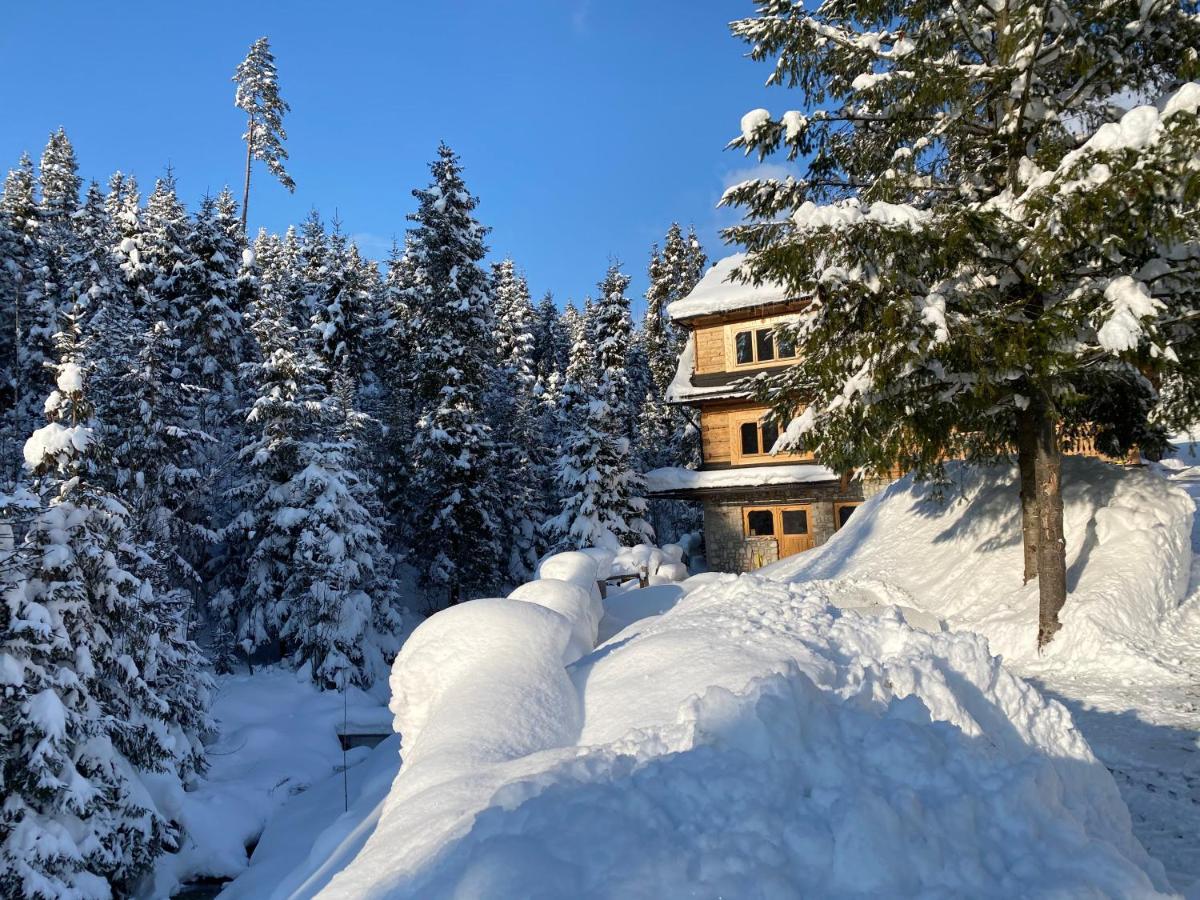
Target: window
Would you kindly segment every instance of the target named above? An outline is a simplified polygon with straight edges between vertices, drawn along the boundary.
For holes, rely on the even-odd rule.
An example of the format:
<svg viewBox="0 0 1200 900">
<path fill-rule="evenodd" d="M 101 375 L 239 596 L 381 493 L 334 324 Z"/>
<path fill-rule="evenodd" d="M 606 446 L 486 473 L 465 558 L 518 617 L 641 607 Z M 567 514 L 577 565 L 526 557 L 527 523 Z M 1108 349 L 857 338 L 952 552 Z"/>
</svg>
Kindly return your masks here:
<svg viewBox="0 0 1200 900">
<path fill-rule="evenodd" d="M 764 422 L 760 423 L 759 429 L 761 433 L 761 453 L 769 453 L 778 439 L 778 429 L 776 425 L 773 421 L 768 420 Z"/>
<path fill-rule="evenodd" d="M 759 362 L 771 361 L 775 358 L 773 333 L 771 329 L 759 329 L 755 331 L 756 341 L 756 357 Z"/>
<path fill-rule="evenodd" d="M 857 503 L 839 503 L 835 505 L 835 515 L 836 527 L 839 529 L 846 525 L 851 515 L 859 504 Z"/>
<path fill-rule="evenodd" d="M 796 350 L 794 340 L 790 335 L 785 333 L 776 336 L 777 342 L 778 356 L 782 359 L 786 358 L 790 359 L 796 357 Z"/>
<path fill-rule="evenodd" d="M 770 509 L 754 509 L 746 511 L 746 533 L 748 537 L 773 537 L 775 533 L 774 522 L 774 512 Z"/>
<path fill-rule="evenodd" d="M 736 365 L 740 366 L 769 363 L 777 359 L 793 359 L 796 355 L 795 342 L 789 337 L 776 335 L 773 325 L 739 331 L 734 334 L 734 345 Z"/>
<path fill-rule="evenodd" d="M 777 453 L 771 454 L 784 432 L 784 425 L 774 418 L 774 411 L 760 406 L 735 408 L 727 413 L 714 412 L 705 425 L 708 429 L 705 436 L 711 445 L 709 456 L 716 461 L 718 440 L 726 455 L 721 461 L 727 460 L 734 466 L 803 462 L 812 460 L 812 455 L 805 451 L 781 448 Z M 720 430 L 718 438 L 717 426 Z"/>
<path fill-rule="evenodd" d="M 805 510 L 793 509 L 784 509 L 781 514 L 782 522 L 782 533 L 786 535 L 804 535 L 808 533 L 808 526 L 807 513 Z"/>
<path fill-rule="evenodd" d="M 736 333 L 735 340 L 736 361 L 738 365 L 752 364 L 754 361 L 752 333 L 748 331 Z"/>
<path fill-rule="evenodd" d="M 759 436 L 759 425 L 755 422 L 747 422 L 740 425 L 741 455 L 757 455 L 760 453 Z"/>
</svg>

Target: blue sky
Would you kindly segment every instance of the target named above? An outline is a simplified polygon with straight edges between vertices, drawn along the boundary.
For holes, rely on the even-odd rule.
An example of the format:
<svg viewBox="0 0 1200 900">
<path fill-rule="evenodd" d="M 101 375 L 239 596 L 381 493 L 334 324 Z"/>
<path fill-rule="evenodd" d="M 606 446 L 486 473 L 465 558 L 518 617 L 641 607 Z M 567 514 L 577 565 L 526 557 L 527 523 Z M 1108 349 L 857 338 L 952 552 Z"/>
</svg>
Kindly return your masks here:
<svg viewBox="0 0 1200 900">
<path fill-rule="evenodd" d="M 644 290 L 647 253 L 673 220 L 695 223 L 712 258 L 723 254 L 716 232 L 732 215 L 713 209 L 724 186 L 741 178 L 753 162 L 725 148 L 746 109 L 794 104 L 800 99 L 762 86 L 770 69 L 744 59 L 745 47 L 729 35 L 728 21 L 753 13 L 749 0 L 402 0 L 394 2 L 116 2 L 43 0 L 7 6 L 0 42 L 7 75 L 0 87 L 0 165 L 11 167 L 24 149 L 37 158 L 49 132 L 63 124 L 77 149 L 83 176 L 103 181 L 114 168 L 136 173 L 145 189 L 170 163 L 188 204 L 228 183 L 239 187 L 244 153 L 230 75 L 254 38 L 268 34 L 279 65 L 282 93 L 293 109 L 286 123 L 296 192 L 291 196 L 256 166 L 250 226 L 280 230 L 317 207 L 328 221 L 336 213 L 369 256 L 381 257 L 415 205 L 410 190 L 426 183 L 437 143 L 445 139 L 462 157 L 469 186 L 482 199 L 478 214 L 489 227 L 493 259 L 510 254 L 526 272 L 535 296 L 552 289 L 560 302 L 589 293 L 613 257 L 623 261 L 638 293 Z"/>
</svg>

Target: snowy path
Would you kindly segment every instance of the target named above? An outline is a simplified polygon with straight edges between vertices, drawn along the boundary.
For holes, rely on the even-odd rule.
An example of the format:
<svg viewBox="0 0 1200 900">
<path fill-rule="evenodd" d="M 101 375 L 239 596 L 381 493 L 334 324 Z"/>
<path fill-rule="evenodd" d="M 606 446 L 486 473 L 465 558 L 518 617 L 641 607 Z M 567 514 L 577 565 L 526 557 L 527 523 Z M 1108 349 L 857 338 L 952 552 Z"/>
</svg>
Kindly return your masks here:
<svg viewBox="0 0 1200 900">
<path fill-rule="evenodd" d="M 1164 864 L 1175 887 L 1190 896 L 1200 897 L 1200 514 L 1193 528 L 1193 567 L 1189 596 L 1176 617 L 1178 627 L 1170 629 L 1172 642 L 1160 647 L 1156 655 L 1165 663 L 1190 677 L 1191 684 L 1168 686 L 1078 680 L 1066 681 L 1033 679 L 1043 691 L 1065 703 L 1096 754 L 1112 773 L 1133 818 L 1133 830 L 1149 852 Z M 1189 467 L 1171 479 L 1185 488 L 1200 507 L 1200 471 Z"/>
</svg>

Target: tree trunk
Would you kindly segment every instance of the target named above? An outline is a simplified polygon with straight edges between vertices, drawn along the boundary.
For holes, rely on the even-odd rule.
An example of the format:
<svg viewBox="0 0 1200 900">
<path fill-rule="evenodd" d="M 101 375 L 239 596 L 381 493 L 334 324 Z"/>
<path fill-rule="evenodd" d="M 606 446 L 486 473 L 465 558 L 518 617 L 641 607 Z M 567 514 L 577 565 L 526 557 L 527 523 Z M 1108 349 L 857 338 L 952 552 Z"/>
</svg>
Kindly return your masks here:
<svg viewBox="0 0 1200 900">
<path fill-rule="evenodd" d="M 1062 626 L 1057 616 L 1066 601 L 1065 537 L 1063 532 L 1062 457 L 1055 421 L 1048 403 L 1038 403 L 1037 443 L 1035 461 L 1035 474 L 1039 512 L 1039 527 L 1037 557 L 1039 590 L 1039 615 L 1038 648 L 1044 647 Z"/>
<path fill-rule="evenodd" d="M 1022 522 L 1022 539 L 1024 554 L 1024 564 L 1023 583 L 1027 583 L 1037 577 L 1038 571 L 1039 522 L 1036 471 L 1038 423 L 1033 413 L 1027 409 L 1018 413 L 1018 438 L 1017 442 Z"/>
<path fill-rule="evenodd" d="M 251 169 L 253 156 L 254 124 L 252 120 L 248 123 L 247 140 L 247 150 L 243 198 L 241 222 L 243 231 L 243 239 L 249 246 L 250 240 L 247 231 L 248 205 L 251 179 Z"/>
</svg>

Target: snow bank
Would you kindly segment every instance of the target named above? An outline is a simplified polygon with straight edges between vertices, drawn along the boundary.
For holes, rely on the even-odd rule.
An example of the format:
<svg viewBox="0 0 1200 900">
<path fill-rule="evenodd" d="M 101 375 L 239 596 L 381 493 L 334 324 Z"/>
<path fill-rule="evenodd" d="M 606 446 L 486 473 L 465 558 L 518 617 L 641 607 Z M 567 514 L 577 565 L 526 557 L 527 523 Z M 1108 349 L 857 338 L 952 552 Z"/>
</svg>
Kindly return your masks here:
<svg viewBox="0 0 1200 900">
<path fill-rule="evenodd" d="M 914 630 L 898 614 L 867 614 L 837 609 L 840 588 L 834 583 L 790 583 L 748 575 L 709 578 L 656 616 L 642 620 L 564 672 L 559 661 L 570 631 L 562 617 L 528 602 L 476 601 L 434 616 L 411 637 L 395 667 L 393 709 L 404 735 L 404 764 L 363 851 L 319 893 L 323 898 L 582 897 L 914 895 L 964 896 L 1076 895 L 1149 896 L 1168 888 L 1162 870 L 1137 843 L 1112 778 L 1093 756 L 1064 708 L 1006 671 L 977 634 Z"/>
<path fill-rule="evenodd" d="M 682 490 L 761 486 L 838 480 L 838 476 L 825 466 L 796 464 L 743 467 L 721 470 L 694 470 L 676 467 L 657 468 L 644 474 L 647 493 L 658 493 Z"/>
<path fill-rule="evenodd" d="M 758 285 L 731 280 L 733 271 L 746 261 L 746 253 L 737 253 L 721 259 L 708 269 L 696 286 L 687 296 L 668 305 L 667 311 L 670 318 L 675 321 L 787 301 L 791 298 L 785 287 L 769 281 Z"/>
<path fill-rule="evenodd" d="M 781 581 L 850 580 L 858 585 L 857 605 L 902 605 L 945 619 L 952 627 L 975 630 L 987 637 L 993 651 L 1031 671 L 1083 672 L 1136 678 L 1162 674 L 1170 667 L 1157 657 L 1161 627 L 1186 594 L 1191 564 L 1191 530 L 1195 505 L 1185 491 L 1147 470 L 1121 468 L 1090 459 L 1069 458 L 1064 467 L 1064 505 L 1069 597 L 1060 617 L 1064 627 L 1040 657 L 1036 653 L 1038 595 L 1036 581 L 1022 586 L 1022 552 L 1015 472 L 1007 467 L 984 469 L 954 466 L 948 504 L 936 501 L 932 487 L 903 479 L 859 508 L 849 522 L 826 545 L 768 567 L 762 574 Z"/>
</svg>

